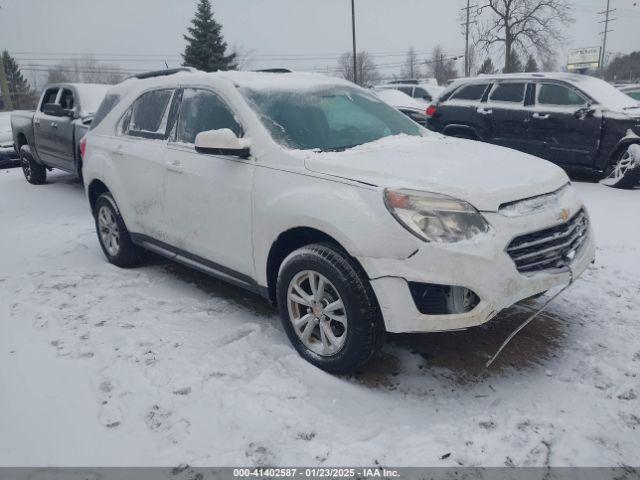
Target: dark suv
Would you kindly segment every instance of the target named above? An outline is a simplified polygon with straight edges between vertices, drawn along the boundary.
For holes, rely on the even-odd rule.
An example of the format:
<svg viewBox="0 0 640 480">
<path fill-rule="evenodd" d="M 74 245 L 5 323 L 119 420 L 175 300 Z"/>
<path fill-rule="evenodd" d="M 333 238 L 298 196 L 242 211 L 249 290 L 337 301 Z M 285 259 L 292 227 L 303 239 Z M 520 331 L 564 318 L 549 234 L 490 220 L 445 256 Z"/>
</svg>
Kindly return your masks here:
<svg viewBox="0 0 640 480">
<path fill-rule="evenodd" d="M 485 76 L 460 80 L 451 85 L 427 111 L 429 128 L 448 135 L 479 140 L 512 148 L 549 160 L 569 170 L 581 170 L 597 174 L 605 185 L 620 188 L 632 188 L 640 183 L 640 103 L 602 80 L 583 75 L 560 73 L 543 74 L 533 73 Z"/>
</svg>

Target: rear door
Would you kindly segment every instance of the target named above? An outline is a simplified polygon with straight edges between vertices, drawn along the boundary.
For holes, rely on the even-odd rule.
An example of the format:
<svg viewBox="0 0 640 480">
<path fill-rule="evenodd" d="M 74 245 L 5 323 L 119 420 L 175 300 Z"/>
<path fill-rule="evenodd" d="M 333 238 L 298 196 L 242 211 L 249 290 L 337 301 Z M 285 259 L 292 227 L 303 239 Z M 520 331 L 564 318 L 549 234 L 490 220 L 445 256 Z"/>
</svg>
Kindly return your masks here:
<svg viewBox="0 0 640 480">
<path fill-rule="evenodd" d="M 199 132 L 229 128 L 239 137 L 244 136 L 244 131 L 232 109 L 217 92 L 205 88 L 184 88 L 178 120 L 168 148 L 165 178 L 165 196 L 169 243 L 174 246 L 206 261 L 208 266 L 221 273 L 248 283 L 253 276 L 253 259 L 251 218 L 252 210 L 252 188 L 255 165 L 252 159 L 242 159 L 230 156 L 199 153 L 195 151 L 195 138 Z"/>
<path fill-rule="evenodd" d="M 506 81 L 494 84 L 486 102 L 477 109 L 478 114 L 483 118 L 482 124 L 487 140 L 492 143 L 530 153 L 534 153 L 529 136 L 529 126 L 531 107 L 525 106 L 528 81 Z"/>
<path fill-rule="evenodd" d="M 52 140 L 53 153 L 59 166 L 67 170 L 75 171 L 74 160 L 74 120 L 70 115 L 60 117 L 56 117 L 51 123 L 52 128 L 51 132 L 53 137 Z M 75 111 L 76 101 L 73 90 L 67 88 L 63 88 L 59 96 L 58 102 L 66 112 L 70 113 Z"/>
<path fill-rule="evenodd" d="M 437 120 L 442 128 L 450 127 L 458 125 L 468 126 L 474 130 L 479 138 L 484 139 L 486 134 L 484 130 L 485 126 L 485 117 L 478 113 L 481 103 L 486 91 L 491 86 L 489 82 L 480 83 L 468 84 L 460 87 L 445 101 L 440 103 L 438 110 L 438 115 Z"/>
<path fill-rule="evenodd" d="M 566 165 L 585 166 L 594 166 L 601 134 L 602 122 L 602 112 L 596 108 L 592 109 L 590 113 L 585 113 L 589 105 L 589 100 L 585 94 L 567 84 L 557 82 L 538 82 L 536 86 L 536 107 L 531 115 L 530 132 L 533 139 L 540 144 L 540 156 L 555 163 Z"/>
<path fill-rule="evenodd" d="M 117 136 L 110 144 L 110 153 L 116 171 L 121 173 L 120 177 L 123 199 L 116 198 L 116 201 L 125 201 L 132 218 L 127 219 L 129 228 L 133 233 L 142 234 L 160 241 L 166 241 L 163 188 L 168 132 L 175 113 L 174 100 L 175 90 L 165 88 L 145 92 L 136 100 L 119 121 L 117 128 Z"/>
<path fill-rule="evenodd" d="M 44 94 L 38 110 L 34 116 L 34 133 L 35 145 L 38 156 L 44 163 L 57 165 L 58 161 L 55 153 L 56 149 L 53 124 L 60 118 L 44 114 L 44 105 L 51 103 L 57 103 L 60 90 L 58 87 L 53 87 L 46 90 Z"/>
</svg>

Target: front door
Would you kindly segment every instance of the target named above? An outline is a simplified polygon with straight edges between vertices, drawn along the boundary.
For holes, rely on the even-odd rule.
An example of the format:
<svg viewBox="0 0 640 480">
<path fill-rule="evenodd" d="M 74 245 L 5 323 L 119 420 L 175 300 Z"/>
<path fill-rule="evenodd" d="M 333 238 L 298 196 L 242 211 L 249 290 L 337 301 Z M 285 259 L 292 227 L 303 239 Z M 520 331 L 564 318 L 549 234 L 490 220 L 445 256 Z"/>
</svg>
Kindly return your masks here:
<svg viewBox="0 0 640 480">
<path fill-rule="evenodd" d="M 588 100 L 582 93 L 566 85 L 554 83 L 537 83 L 536 88 L 536 107 L 531 114 L 530 131 L 531 136 L 540 146 L 540 156 L 557 164 L 580 166 L 595 166 L 598 144 L 600 140 L 602 124 L 602 113 L 596 108 L 590 109 Z"/>
<path fill-rule="evenodd" d="M 242 159 L 231 156 L 203 154 L 195 151 L 195 137 L 201 132 L 226 128 L 230 129 L 239 136 L 243 136 L 243 130 L 233 112 L 219 95 L 210 90 L 197 88 L 186 88 L 183 92 L 177 124 L 168 147 L 165 177 L 165 204 L 169 244 L 208 262 L 208 266 L 221 273 L 242 279 L 253 278 L 252 219 L 252 187 L 255 166 L 252 159 Z"/>
<path fill-rule="evenodd" d="M 55 130 L 54 126 L 55 122 L 59 121 L 60 117 L 48 115 L 44 113 L 44 106 L 47 104 L 53 104 L 57 103 L 60 90 L 57 86 L 46 90 L 41 101 L 39 110 L 34 114 L 34 133 L 35 145 L 38 156 L 42 161 L 48 164 L 57 166 L 58 162 L 56 153 L 55 136 Z"/>
<path fill-rule="evenodd" d="M 62 168 L 71 171 L 75 171 L 74 159 L 74 124 L 71 115 L 75 107 L 75 101 L 73 92 L 69 89 L 62 89 L 58 102 L 67 115 L 59 117 L 52 122 L 52 127 L 53 141 L 52 145 L 57 164 Z"/>
</svg>

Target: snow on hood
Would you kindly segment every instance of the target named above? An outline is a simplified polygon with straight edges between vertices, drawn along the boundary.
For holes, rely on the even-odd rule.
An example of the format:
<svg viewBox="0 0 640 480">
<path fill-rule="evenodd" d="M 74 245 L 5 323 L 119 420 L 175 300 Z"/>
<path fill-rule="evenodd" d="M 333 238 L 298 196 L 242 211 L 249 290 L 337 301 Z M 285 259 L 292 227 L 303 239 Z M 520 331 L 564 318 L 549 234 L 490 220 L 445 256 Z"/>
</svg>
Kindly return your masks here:
<svg viewBox="0 0 640 480">
<path fill-rule="evenodd" d="M 440 193 L 468 201 L 480 211 L 497 211 L 501 204 L 556 191 L 569 181 L 563 170 L 547 161 L 513 150 L 474 141 L 449 138 L 432 135 L 428 137 L 415 137 L 400 135 L 386 138 L 342 152 L 298 152 L 304 155 L 306 168 L 311 171 L 354 180 L 388 188 L 408 188 L 427 192 Z"/>
<path fill-rule="evenodd" d="M 630 109 L 637 110 L 633 107 L 640 107 L 640 102 L 623 93 L 612 85 L 600 79 L 588 76 L 580 76 L 578 80 L 574 80 L 574 83 L 581 88 L 595 100 L 605 108 L 616 111 L 625 111 L 630 114 L 635 113 L 627 110 Z"/>
</svg>

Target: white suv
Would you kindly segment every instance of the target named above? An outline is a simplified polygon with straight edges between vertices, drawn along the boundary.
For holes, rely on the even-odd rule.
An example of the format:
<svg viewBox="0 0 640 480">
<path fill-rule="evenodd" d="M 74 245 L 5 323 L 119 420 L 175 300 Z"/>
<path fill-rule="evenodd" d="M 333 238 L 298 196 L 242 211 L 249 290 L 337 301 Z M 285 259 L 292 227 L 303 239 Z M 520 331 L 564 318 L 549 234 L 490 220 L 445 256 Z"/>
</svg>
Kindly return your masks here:
<svg viewBox="0 0 640 480">
<path fill-rule="evenodd" d="M 368 359 L 381 345 L 385 332 L 432 332 L 467 328 L 485 323 L 506 307 L 565 283 L 581 274 L 594 258 L 594 242 L 585 208 L 560 167 L 512 150 L 470 141 L 443 137 L 423 129 L 367 91 L 345 81 L 309 74 L 167 72 L 163 75 L 128 80 L 109 91 L 85 140 L 84 177 L 100 243 L 109 262 L 124 267 L 136 265 L 146 249 L 251 290 L 278 304 L 285 330 L 298 352 L 311 363 L 330 372 L 351 372 Z"/>
</svg>

